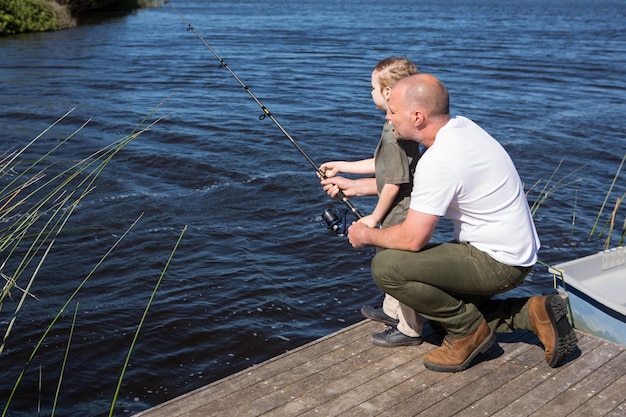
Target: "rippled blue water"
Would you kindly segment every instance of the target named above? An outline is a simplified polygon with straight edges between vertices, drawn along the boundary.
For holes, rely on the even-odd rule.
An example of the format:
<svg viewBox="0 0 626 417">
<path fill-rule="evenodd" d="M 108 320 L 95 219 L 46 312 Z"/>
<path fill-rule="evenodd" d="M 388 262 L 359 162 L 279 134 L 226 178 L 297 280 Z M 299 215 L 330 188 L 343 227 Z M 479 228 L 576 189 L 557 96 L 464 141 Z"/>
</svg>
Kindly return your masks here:
<svg viewBox="0 0 626 417">
<path fill-rule="evenodd" d="M 39 298 L 27 300 L 0 358 L 0 398 L 3 402 L 42 332 L 76 286 L 131 223 L 143 213 L 139 223 L 77 296 L 79 312 L 56 415 L 103 415 L 108 411 L 121 369 L 144 308 L 182 228 L 188 227 L 144 324 L 121 389 L 116 415 L 130 415 L 360 321 L 359 307 L 381 299 L 370 277 L 369 264 L 373 249 L 355 250 L 313 220 L 327 207 L 343 207 L 323 194 L 312 168 L 269 120 L 259 121 L 260 109 L 169 6 L 89 22 L 69 31 L 21 35 L 0 39 L 0 129 L 3 139 L 0 154 L 25 144 L 67 111 L 75 111 L 43 137 L 29 155 L 43 153 L 90 118 L 94 118 L 57 157 L 60 162 L 76 160 L 127 134 L 165 98 L 153 117 L 164 118 L 125 149 L 105 170 L 92 193 L 83 201 L 31 291 Z M 369 74 L 378 59 L 403 54 L 416 62 L 422 71 L 437 74 L 449 87 L 453 112 L 475 119 L 509 150 L 533 200 L 563 161 L 550 184 L 559 186 L 535 216 L 543 246 L 539 258 L 549 265 L 601 250 L 603 241 L 588 235 L 626 149 L 626 62 L 625 3 L 621 1 L 535 0 L 496 2 L 489 0 L 452 0 L 444 2 L 360 1 L 181 1 L 173 3 L 316 161 L 369 158 L 377 142 L 384 116 L 371 104 Z M 49 415 L 73 314 L 67 312 L 32 361 L 11 406 L 9 416 L 35 415 L 39 401 L 44 415 Z M 551 289 L 551 278 L 540 264 L 515 295 L 539 293 Z M 3 335 L 19 297 L 2 305 L 0 320 Z M 361 212 L 373 209 L 374 199 L 352 199 Z M 626 191 L 622 173 L 609 204 Z M 445 221 L 437 239 L 448 239 Z"/>
</svg>

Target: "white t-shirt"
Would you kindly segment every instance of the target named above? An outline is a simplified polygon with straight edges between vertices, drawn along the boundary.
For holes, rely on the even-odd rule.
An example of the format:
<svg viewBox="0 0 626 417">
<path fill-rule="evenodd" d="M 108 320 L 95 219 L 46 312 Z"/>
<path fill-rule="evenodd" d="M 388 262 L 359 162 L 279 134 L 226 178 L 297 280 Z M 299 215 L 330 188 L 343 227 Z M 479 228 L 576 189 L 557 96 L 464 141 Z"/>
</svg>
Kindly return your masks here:
<svg viewBox="0 0 626 417">
<path fill-rule="evenodd" d="M 413 210 L 450 219 L 454 225 L 454 239 L 459 242 L 468 242 L 478 249 L 485 252 L 498 261 L 511 266 L 530 266 L 537 262 L 537 252 L 540 245 L 521 180 L 509 155 L 497 141 L 475 123 L 464 117 L 457 116 L 452 118 L 438 133 L 434 144 L 428 148 L 419 161 L 416 168 L 410 206 Z"/>
</svg>

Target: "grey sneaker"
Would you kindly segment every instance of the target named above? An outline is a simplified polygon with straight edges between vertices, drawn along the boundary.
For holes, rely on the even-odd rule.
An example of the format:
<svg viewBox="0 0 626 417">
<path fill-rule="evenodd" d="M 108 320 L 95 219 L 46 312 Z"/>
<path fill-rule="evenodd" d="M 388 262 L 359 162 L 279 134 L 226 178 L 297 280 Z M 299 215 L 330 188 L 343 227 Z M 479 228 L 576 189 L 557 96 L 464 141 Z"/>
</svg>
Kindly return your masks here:
<svg viewBox="0 0 626 417">
<path fill-rule="evenodd" d="M 381 307 L 363 306 L 360 311 L 361 311 L 362 315 L 369 319 L 381 322 L 387 325 L 392 326 L 396 326 L 399 322 L 398 320 L 391 317 L 385 313 Z"/>
<path fill-rule="evenodd" d="M 383 332 L 371 335 L 371 339 L 372 343 L 378 346 L 387 347 L 412 346 L 416 346 L 422 344 L 423 340 L 419 337 L 412 337 L 405 335 L 401 332 L 395 327 L 391 327 Z"/>
</svg>

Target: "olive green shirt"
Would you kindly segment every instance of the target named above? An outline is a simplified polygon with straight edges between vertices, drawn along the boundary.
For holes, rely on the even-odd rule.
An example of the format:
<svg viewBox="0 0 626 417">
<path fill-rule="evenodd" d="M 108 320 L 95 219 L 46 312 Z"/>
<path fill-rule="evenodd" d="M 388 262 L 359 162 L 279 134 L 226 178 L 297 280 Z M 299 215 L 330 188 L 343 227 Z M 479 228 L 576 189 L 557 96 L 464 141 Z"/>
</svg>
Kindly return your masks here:
<svg viewBox="0 0 626 417">
<path fill-rule="evenodd" d="M 385 184 L 400 184 L 400 190 L 390 209 L 381 222 L 382 228 L 404 222 L 408 211 L 415 167 L 420 156 L 419 146 L 415 141 L 397 140 L 394 136 L 392 123 L 388 121 L 384 124 L 380 141 L 374 154 L 375 164 L 375 173 L 378 196 Z"/>
</svg>

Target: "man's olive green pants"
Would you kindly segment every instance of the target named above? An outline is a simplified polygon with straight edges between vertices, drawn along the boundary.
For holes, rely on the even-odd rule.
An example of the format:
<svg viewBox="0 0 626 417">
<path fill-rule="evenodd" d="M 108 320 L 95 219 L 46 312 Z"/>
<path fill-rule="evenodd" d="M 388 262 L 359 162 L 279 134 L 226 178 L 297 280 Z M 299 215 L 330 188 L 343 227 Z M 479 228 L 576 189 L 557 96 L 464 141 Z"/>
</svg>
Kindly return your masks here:
<svg viewBox="0 0 626 417">
<path fill-rule="evenodd" d="M 504 299 L 500 296 L 492 300 L 494 295 L 503 293 L 520 285 L 532 267 L 519 267 L 505 265 L 467 243 L 443 243 L 429 246 L 418 252 L 414 252 L 390 249 L 379 252 L 372 260 L 372 275 L 379 288 L 410 307 L 429 320 L 433 328 L 442 328 L 453 338 L 460 338 L 470 335 L 476 330 L 484 318 L 494 332 L 509 333 L 516 329 L 532 330 L 529 319 L 527 306 L 528 298 L 514 298 Z"/>
</svg>

